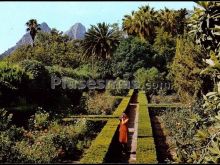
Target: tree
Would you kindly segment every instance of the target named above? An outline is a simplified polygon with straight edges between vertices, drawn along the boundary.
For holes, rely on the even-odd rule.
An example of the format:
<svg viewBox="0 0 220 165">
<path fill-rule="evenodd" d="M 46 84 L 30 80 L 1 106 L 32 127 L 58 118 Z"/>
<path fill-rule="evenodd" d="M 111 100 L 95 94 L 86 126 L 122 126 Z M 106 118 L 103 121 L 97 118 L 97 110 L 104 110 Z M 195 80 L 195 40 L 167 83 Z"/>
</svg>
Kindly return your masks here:
<svg viewBox="0 0 220 165">
<path fill-rule="evenodd" d="M 150 8 L 149 4 L 148 6 L 145 6 L 139 7 L 139 10 L 135 12 L 132 12 L 131 15 L 125 15 L 123 19 L 123 30 L 127 32 L 130 35 L 134 35 L 138 36 L 144 41 L 148 41 L 153 42 L 155 35 L 155 27 L 157 24 L 158 23 L 156 18 L 157 16 L 157 12 L 153 9 L 155 8 Z"/>
<path fill-rule="evenodd" d="M 215 52 L 216 54 L 220 53 L 220 31 L 220 3 L 218 2 L 204 2 L 200 1 L 196 3 L 200 6 L 196 8 L 195 8 L 192 16 L 190 20 L 189 21 L 189 26 L 191 29 L 191 33 L 194 34 L 196 42 L 204 48 L 207 52 L 207 54 L 208 58 L 211 50 Z"/>
<path fill-rule="evenodd" d="M 136 13 L 133 11 L 132 10 L 131 15 L 125 15 L 123 19 L 122 18 L 123 22 L 123 30 L 127 32 L 127 34 L 134 36 L 135 36 L 135 31 L 138 31 L 136 30 L 135 29 L 134 15 Z"/>
<path fill-rule="evenodd" d="M 39 32 L 36 38 L 35 39 L 35 45 L 36 46 L 32 47 L 29 45 L 24 45 L 15 50 L 10 56 L 8 56 L 9 61 L 15 62 L 19 62 L 27 59 L 32 60 L 36 60 L 42 62 L 42 64 L 47 66 L 58 65 L 64 67 L 70 67 L 75 68 L 79 66 L 81 53 L 79 49 L 79 45 L 76 44 L 75 41 L 71 41 L 67 36 L 63 36 L 62 33 L 54 29 L 53 28 L 52 33 L 49 33 Z"/>
<path fill-rule="evenodd" d="M 186 30 L 186 33 L 188 29 L 187 28 L 187 19 L 186 17 L 188 13 L 186 9 L 186 8 L 182 9 L 181 9 L 177 11 L 177 14 L 175 20 L 176 18 L 176 29 L 177 35 L 183 35 Z"/>
<path fill-rule="evenodd" d="M 157 18 L 158 18 L 159 26 L 159 27 L 163 27 L 165 31 L 171 34 L 173 35 L 171 36 L 177 36 L 179 33 L 180 35 L 184 33 L 184 29 L 186 24 L 186 19 L 185 17 L 187 13 L 186 9 L 174 10 L 169 10 L 169 9 L 165 7 L 165 9 L 161 10 L 160 11 Z"/>
<path fill-rule="evenodd" d="M 189 39 L 183 38 L 179 38 L 177 39 L 176 48 L 176 52 L 173 63 L 172 62 L 170 73 L 173 80 L 174 86 L 175 89 L 180 97 L 181 101 L 187 103 L 191 102 L 197 98 L 197 96 L 201 96 L 201 90 L 203 86 L 202 75 L 201 77 L 200 73 L 204 67 L 204 64 L 201 59 L 204 55 L 204 54 L 197 45 L 196 45 L 191 41 Z M 204 80 L 204 84 L 207 83 Z"/>
<path fill-rule="evenodd" d="M 144 42 L 137 37 L 129 37 L 121 42 L 113 56 L 112 61 L 112 66 L 114 77 L 116 77 L 125 78 L 122 76 L 126 76 L 128 78 L 132 78 L 134 72 L 140 68 L 145 67 L 143 68 L 148 68 L 152 66 L 153 63 L 152 58 L 155 53 L 152 48 L 152 45 L 147 42 Z"/>
<path fill-rule="evenodd" d="M 86 32 L 85 37 L 81 45 L 84 51 L 84 55 L 86 56 L 95 55 L 96 58 L 101 58 L 105 59 L 106 58 L 110 58 L 118 44 L 119 44 L 119 38 L 120 36 L 116 32 L 115 28 L 110 28 L 110 25 L 103 22 L 104 23 L 98 23 L 97 26 L 93 25 L 91 25 L 91 28 Z"/>
<path fill-rule="evenodd" d="M 156 33 L 157 34 L 155 40 L 155 41 L 153 45 L 153 49 L 154 49 L 156 53 L 154 56 L 154 64 L 159 70 L 163 71 L 167 71 L 167 65 L 171 63 L 175 54 L 176 38 L 172 37 L 172 35 L 164 30 L 164 28 L 157 28 Z"/>
<path fill-rule="evenodd" d="M 152 89 L 152 85 L 156 85 L 153 83 L 157 83 L 161 80 L 162 80 L 160 73 L 157 68 L 153 67 L 149 69 L 146 69 L 142 67 L 143 68 L 138 69 L 134 74 L 135 79 L 138 83 L 139 87 L 143 90 L 146 90 L 147 92 L 147 94 L 151 94 L 155 91 L 153 90 Z M 150 88 L 147 86 L 150 85 Z"/>
<path fill-rule="evenodd" d="M 30 31 L 30 34 L 33 41 L 34 43 L 35 37 L 36 35 L 39 30 L 41 30 L 40 25 L 38 24 L 36 19 L 30 19 L 26 24 L 26 25 L 28 28 L 27 27 L 26 31 Z"/>
<path fill-rule="evenodd" d="M 165 9 L 160 11 L 159 13 L 158 20 L 160 22 L 160 26 L 162 26 L 166 32 L 168 32 L 173 35 L 174 34 L 176 34 L 176 22 L 175 18 L 176 16 L 176 12 L 173 10 L 169 10 L 169 9 L 165 7 Z"/>
<path fill-rule="evenodd" d="M 81 44 L 83 51 L 83 53 L 86 58 L 92 56 L 92 68 L 93 66 L 93 62 L 94 58 L 101 59 L 109 59 L 112 55 L 116 48 L 119 43 L 120 36 L 116 28 L 110 28 L 110 25 L 103 22 L 104 23 L 99 23 L 95 26 L 96 25 L 91 25 L 91 28 L 86 32 L 85 37 Z M 94 68 L 91 69 L 94 71 Z"/>
</svg>

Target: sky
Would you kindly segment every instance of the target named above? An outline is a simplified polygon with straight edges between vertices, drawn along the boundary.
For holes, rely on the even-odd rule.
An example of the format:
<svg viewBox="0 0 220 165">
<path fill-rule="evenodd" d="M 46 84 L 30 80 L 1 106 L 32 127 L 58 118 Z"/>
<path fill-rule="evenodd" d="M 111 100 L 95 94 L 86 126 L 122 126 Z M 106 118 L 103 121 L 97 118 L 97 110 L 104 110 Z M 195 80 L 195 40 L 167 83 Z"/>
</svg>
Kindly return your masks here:
<svg viewBox="0 0 220 165">
<path fill-rule="evenodd" d="M 25 24 L 28 20 L 33 18 L 37 19 L 38 23 L 46 22 L 50 28 L 55 28 L 61 31 L 66 31 L 73 25 L 78 22 L 82 23 L 87 29 L 92 25 L 96 24 L 100 22 L 113 23 L 117 23 L 121 24 L 123 16 L 137 10 L 139 6 L 148 5 L 155 8 L 156 10 L 163 9 L 165 6 L 170 9 L 175 9 L 186 8 L 193 11 L 193 7 L 197 5 L 193 2 L 187 1 L 183 2 L 177 1 L 159 1 L 155 2 L 141 1 L 121 1 L 103 2 L 99 1 L 69 2 L 62 1 L 58 2 L 2 2 L 1 0 L 0 5 L 0 21 L 2 25 L 0 27 L 0 54 L 16 44 L 21 37 L 25 34 Z"/>
</svg>

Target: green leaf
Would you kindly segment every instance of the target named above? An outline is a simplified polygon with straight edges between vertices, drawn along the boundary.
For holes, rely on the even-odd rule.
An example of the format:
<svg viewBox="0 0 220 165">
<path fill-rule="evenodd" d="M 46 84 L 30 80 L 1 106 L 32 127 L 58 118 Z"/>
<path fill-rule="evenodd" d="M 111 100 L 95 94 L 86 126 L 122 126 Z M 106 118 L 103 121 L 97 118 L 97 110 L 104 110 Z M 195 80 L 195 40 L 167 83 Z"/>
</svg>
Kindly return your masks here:
<svg viewBox="0 0 220 165">
<path fill-rule="evenodd" d="M 202 140 L 202 141 L 209 137 L 209 132 L 208 134 L 207 130 L 198 130 L 197 134 L 195 136 L 195 140 L 199 141 Z"/>
<path fill-rule="evenodd" d="M 220 151 L 219 144 L 218 143 L 213 141 L 212 144 L 212 146 L 207 149 L 211 152 L 211 153 L 216 154 L 220 156 Z"/>
</svg>

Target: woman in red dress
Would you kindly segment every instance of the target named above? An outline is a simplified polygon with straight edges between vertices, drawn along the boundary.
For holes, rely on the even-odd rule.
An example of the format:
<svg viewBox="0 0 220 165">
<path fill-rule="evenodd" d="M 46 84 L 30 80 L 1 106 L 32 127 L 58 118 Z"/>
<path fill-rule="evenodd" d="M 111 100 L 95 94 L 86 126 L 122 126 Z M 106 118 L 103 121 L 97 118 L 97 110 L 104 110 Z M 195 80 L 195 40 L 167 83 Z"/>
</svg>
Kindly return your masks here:
<svg viewBox="0 0 220 165">
<path fill-rule="evenodd" d="M 126 152 L 127 148 L 128 134 L 128 120 L 129 120 L 126 114 L 124 113 L 123 113 L 121 118 L 120 119 L 119 135 L 119 141 L 121 144 L 122 148 L 122 152 L 124 155 L 127 151 Z"/>
</svg>

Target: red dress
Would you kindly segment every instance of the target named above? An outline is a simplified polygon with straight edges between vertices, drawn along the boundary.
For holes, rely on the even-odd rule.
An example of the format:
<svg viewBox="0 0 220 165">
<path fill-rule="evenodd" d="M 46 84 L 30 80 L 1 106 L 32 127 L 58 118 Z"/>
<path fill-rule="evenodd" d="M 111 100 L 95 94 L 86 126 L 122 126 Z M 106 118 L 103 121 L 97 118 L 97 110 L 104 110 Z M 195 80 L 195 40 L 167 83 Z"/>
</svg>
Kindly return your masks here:
<svg viewBox="0 0 220 165">
<path fill-rule="evenodd" d="M 121 120 L 119 130 L 119 142 L 122 143 L 127 143 L 128 137 L 128 122 L 124 123 L 123 124 Z"/>
</svg>

